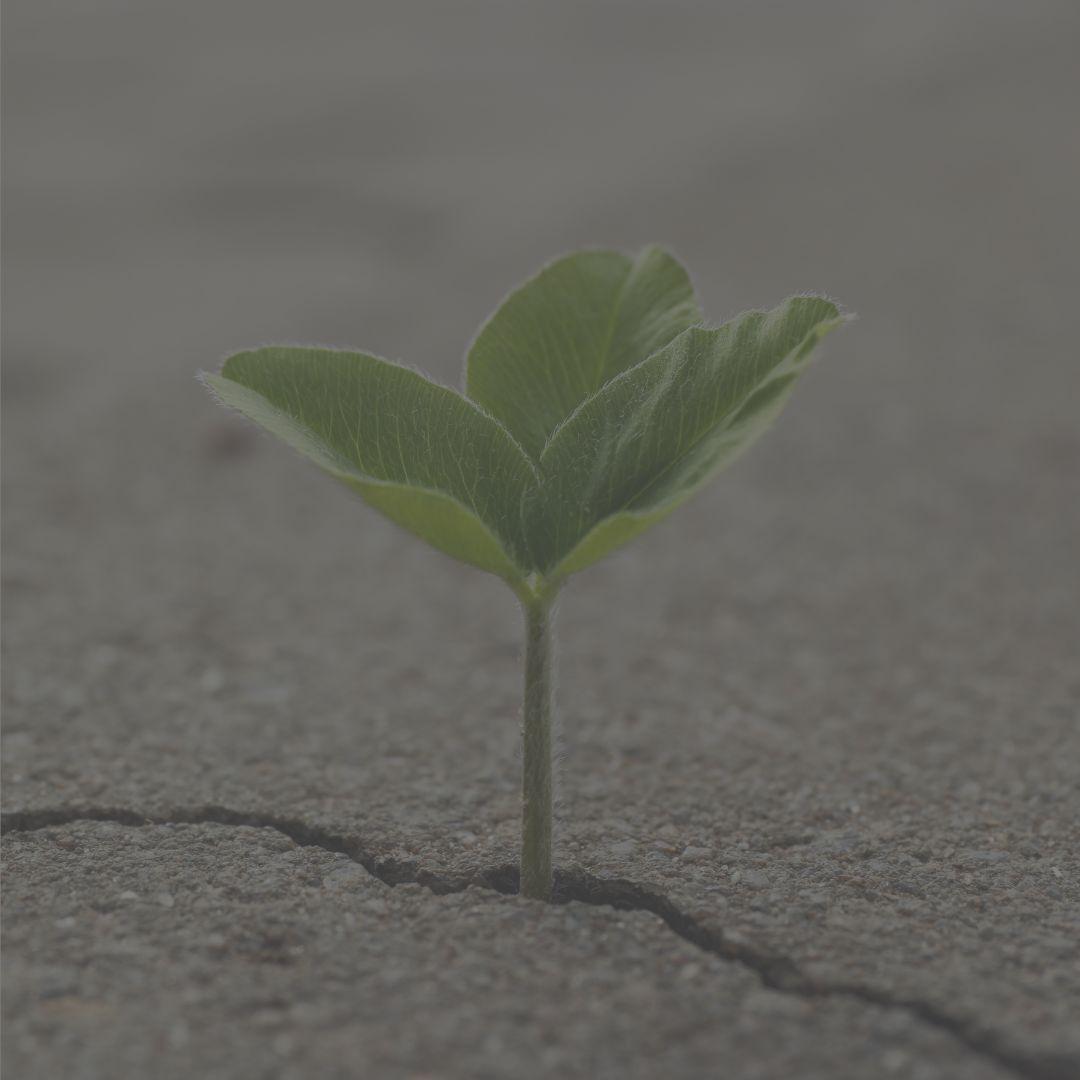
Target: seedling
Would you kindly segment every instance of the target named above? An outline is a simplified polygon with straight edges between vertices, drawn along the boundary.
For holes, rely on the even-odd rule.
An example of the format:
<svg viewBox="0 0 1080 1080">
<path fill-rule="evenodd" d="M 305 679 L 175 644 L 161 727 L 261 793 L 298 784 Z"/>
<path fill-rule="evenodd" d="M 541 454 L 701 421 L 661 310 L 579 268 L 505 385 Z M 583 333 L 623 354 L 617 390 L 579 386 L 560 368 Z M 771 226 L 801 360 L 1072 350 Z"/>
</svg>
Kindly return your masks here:
<svg viewBox="0 0 1080 1080">
<path fill-rule="evenodd" d="M 821 338 L 845 320 L 834 303 L 817 296 L 795 296 L 768 312 L 750 311 L 714 329 L 704 326 L 687 273 L 670 254 L 649 246 L 635 256 L 592 250 L 558 259 L 510 295 L 481 329 L 467 355 L 464 394 L 437 384 L 410 369 L 363 353 L 317 348 L 269 347 L 238 353 L 204 381 L 220 400 L 261 425 L 340 480 L 382 513 L 442 551 L 505 580 L 522 604 L 525 620 L 521 892 L 528 897 L 550 900 L 552 889 L 552 610 L 565 580 L 660 521 L 756 439 L 776 417 Z"/>
</svg>

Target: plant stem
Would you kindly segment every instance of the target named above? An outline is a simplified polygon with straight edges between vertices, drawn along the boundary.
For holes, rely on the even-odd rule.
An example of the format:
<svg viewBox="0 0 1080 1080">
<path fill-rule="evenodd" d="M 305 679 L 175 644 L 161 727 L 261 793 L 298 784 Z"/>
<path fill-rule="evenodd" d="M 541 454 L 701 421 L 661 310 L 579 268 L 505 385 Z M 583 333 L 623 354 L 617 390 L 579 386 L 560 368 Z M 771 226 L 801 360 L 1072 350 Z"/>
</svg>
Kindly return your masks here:
<svg viewBox="0 0 1080 1080">
<path fill-rule="evenodd" d="M 553 659 L 552 635 L 553 607 L 549 598 L 522 599 L 526 629 L 524 677 L 523 744 L 523 801 L 520 891 L 525 897 L 550 901 L 553 887 L 552 860 L 553 781 L 552 776 L 552 713 Z"/>
</svg>

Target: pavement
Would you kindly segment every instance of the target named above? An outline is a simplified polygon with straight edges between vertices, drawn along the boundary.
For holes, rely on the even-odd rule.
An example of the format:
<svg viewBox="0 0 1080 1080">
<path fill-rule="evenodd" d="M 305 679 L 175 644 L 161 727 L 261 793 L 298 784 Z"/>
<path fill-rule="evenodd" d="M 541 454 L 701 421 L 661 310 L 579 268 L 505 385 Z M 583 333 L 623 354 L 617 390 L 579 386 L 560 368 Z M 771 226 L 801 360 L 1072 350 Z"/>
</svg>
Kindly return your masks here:
<svg viewBox="0 0 1080 1080">
<path fill-rule="evenodd" d="M 1075 4 L 562 4 L 171 5 L 18 1 L 8 5 L 4 329 L 4 1073 L 21 1078 L 547 1077 L 1071 1078 L 1080 1074 L 1080 518 L 1075 317 L 1080 150 L 1075 129 Z M 569 583 L 559 607 L 559 904 L 515 897 L 521 617 L 504 585 L 432 552 L 207 399 L 193 375 L 236 349 L 277 340 L 353 346 L 413 364 L 455 386 L 469 337 L 507 289 L 557 252 L 592 244 L 632 249 L 655 239 L 680 254 L 714 320 L 809 289 L 832 294 L 860 319 L 830 340 L 774 432 L 704 493 L 643 539 Z"/>
</svg>

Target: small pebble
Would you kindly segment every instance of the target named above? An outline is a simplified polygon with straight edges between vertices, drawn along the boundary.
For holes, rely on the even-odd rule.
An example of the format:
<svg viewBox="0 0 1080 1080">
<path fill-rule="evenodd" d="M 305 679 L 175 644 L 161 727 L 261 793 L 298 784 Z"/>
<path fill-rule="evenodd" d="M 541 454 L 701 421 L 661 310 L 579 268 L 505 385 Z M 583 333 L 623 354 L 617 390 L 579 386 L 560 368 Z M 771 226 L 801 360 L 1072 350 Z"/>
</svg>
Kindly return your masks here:
<svg viewBox="0 0 1080 1080">
<path fill-rule="evenodd" d="M 711 854 L 710 849 L 702 847 L 693 846 L 689 846 L 683 849 L 681 857 L 685 860 L 691 862 L 702 862 L 707 860 Z"/>
<path fill-rule="evenodd" d="M 366 870 L 357 864 L 350 862 L 330 871 L 323 878 L 322 883 L 324 888 L 339 890 L 347 890 L 357 888 L 361 883 L 369 880 L 370 876 Z"/>
</svg>

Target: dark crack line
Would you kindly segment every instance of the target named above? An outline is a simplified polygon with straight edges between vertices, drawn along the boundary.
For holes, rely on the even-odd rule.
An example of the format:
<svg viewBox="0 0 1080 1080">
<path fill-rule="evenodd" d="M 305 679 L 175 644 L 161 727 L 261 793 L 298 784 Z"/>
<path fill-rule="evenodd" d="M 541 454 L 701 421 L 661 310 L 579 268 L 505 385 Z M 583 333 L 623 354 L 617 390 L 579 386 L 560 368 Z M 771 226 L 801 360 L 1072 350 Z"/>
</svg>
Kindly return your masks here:
<svg viewBox="0 0 1080 1080">
<path fill-rule="evenodd" d="M 628 911 L 644 911 L 659 917 L 674 933 L 697 948 L 749 969 L 770 989 L 808 999 L 847 998 L 876 1008 L 906 1011 L 916 1019 L 952 1037 L 970 1051 L 1027 1080 L 1075 1080 L 1080 1074 L 1080 1060 L 1071 1054 L 1031 1053 L 1011 1045 L 993 1030 L 974 1021 L 952 1015 L 929 1002 L 893 994 L 871 987 L 813 979 L 788 957 L 725 935 L 722 930 L 705 925 L 655 888 L 625 879 L 602 878 L 578 869 L 556 870 L 554 903 L 576 902 Z M 297 844 L 346 855 L 384 885 L 419 884 L 439 896 L 461 892 L 474 885 L 510 896 L 518 893 L 518 866 L 506 863 L 469 874 L 454 875 L 423 870 L 413 862 L 380 857 L 365 848 L 356 837 L 311 825 L 298 819 L 239 811 L 212 804 L 193 808 L 176 808 L 166 815 L 148 815 L 121 808 L 96 807 L 58 808 L 0 814 L 0 834 L 35 831 L 82 821 L 95 821 L 135 827 L 184 824 L 212 824 L 274 829 Z"/>
</svg>

